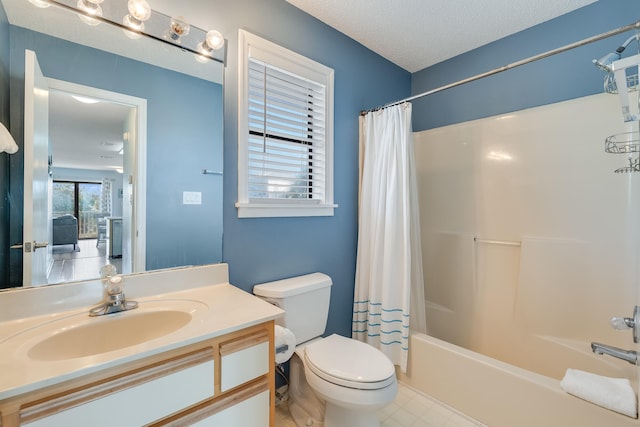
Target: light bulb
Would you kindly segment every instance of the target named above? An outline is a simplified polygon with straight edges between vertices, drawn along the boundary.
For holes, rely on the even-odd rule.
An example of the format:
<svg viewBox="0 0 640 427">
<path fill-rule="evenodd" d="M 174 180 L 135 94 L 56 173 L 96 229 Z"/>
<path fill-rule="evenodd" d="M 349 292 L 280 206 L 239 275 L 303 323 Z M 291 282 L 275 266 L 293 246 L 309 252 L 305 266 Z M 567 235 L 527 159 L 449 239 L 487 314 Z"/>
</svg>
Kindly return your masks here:
<svg viewBox="0 0 640 427">
<path fill-rule="evenodd" d="M 144 31 L 145 27 L 144 22 L 150 18 L 152 12 L 148 3 L 144 0 L 129 0 L 128 7 L 129 14 L 123 18 L 123 24 L 127 27 L 134 31 L 123 30 L 125 35 L 129 38 L 133 39 L 137 39 L 141 37 L 139 33 Z"/>
<path fill-rule="evenodd" d="M 39 8 L 47 8 L 51 5 L 48 1 L 44 0 L 29 0 L 32 4 Z"/>
<path fill-rule="evenodd" d="M 77 8 L 85 12 L 90 15 L 102 17 L 103 14 L 101 6 L 99 4 L 104 0 L 78 0 L 77 4 Z M 100 21 L 92 18 L 83 14 L 78 14 L 79 18 L 88 25 L 93 26 L 100 24 Z"/>
<path fill-rule="evenodd" d="M 130 16 L 135 19 L 139 21 L 143 22 L 147 20 L 151 17 L 151 13 L 152 11 L 150 5 L 144 0 L 129 0 L 128 4 L 128 8 Z"/>
<path fill-rule="evenodd" d="M 126 15 L 123 19 L 123 24 L 127 27 L 135 31 L 140 32 L 144 31 L 145 26 L 143 22 L 134 18 L 130 15 Z M 124 30 L 126 37 L 135 38 L 140 38 L 140 35 L 135 32 Z"/>
<path fill-rule="evenodd" d="M 201 59 L 210 58 L 210 55 L 213 50 L 217 50 L 224 46 L 224 39 L 221 33 L 215 30 L 210 30 L 206 35 L 204 40 L 198 44 L 196 48 L 202 55 L 197 55 L 203 58 L 199 59 L 196 57 L 199 62 L 205 62 L 201 60 Z"/>
<path fill-rule="evenodd" d="M 225 42 L 223 36 L 219 31 L 215 30 L 209 30 L 206 35 L 205 40 L 210 49 L 217 50 L 223 47 Z"/>
<path fill-rule="evenodd" d="M 186 22 L 185 18 L 178 16 L 180 17 L 173 17 L 171 20 L 169 31 L 167 35 L 170 39 L 176 43 L 180 43 L 180 38 L 188 34 L 190 30 L 190 25 Z"/>
</svg>

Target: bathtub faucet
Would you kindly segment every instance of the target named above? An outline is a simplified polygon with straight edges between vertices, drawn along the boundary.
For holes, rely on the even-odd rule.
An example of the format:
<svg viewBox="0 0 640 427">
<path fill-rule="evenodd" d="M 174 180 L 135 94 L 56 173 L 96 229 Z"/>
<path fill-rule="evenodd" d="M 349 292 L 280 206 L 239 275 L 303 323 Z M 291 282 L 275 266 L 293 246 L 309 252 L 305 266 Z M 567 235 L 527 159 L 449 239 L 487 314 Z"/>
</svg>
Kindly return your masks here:
<svg viewBox="0 0 640 427">
<path fill-rule="evenodd" d="M 638 352 L 629 350 L 624 350 L 619 348 L 598 343 L 592 342 L 591 347 L 593 352 L 600 355 L 606 354 L 626 361 L 634 365 L 636 365 L 638 361 Z"/>
</svg>

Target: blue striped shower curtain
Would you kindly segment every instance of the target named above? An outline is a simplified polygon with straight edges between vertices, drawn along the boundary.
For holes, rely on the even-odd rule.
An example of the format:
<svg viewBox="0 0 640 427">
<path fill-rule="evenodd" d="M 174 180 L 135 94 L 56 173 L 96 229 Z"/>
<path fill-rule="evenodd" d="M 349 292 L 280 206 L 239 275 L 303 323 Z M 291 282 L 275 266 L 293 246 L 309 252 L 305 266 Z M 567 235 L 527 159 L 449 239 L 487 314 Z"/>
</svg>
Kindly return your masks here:
<svg viewBox="0 0 640 427">
<path fill-rule="evenodd" d="M 411 123 L 412 104 L 404 103 L 372 112 L 360 117 L 360 190 L 358 247 L 353 314 L 352 337 L 377 347 L 406 373 L 410 328 L 426 333 L 423 281 L 417 194 Z"/>
</svg>

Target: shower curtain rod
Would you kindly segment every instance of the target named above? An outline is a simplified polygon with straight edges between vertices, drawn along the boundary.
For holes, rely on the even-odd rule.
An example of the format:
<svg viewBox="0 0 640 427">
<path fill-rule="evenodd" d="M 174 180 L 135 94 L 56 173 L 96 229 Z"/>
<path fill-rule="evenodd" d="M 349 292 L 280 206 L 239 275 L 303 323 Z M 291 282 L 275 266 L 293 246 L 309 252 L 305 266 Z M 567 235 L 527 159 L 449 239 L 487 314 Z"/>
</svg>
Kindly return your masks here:
<svg viewBox="0 0 640 427">
<path fill-rule="evenodd" d="M 500 73 L 524 65 L 570 50 L 635 29 L 640 29 L 640 20 L 631 24 L 614 29 L 567 45 L 502 66 L 449 84 L 444 85 L 434 89 L 377 107 L 373 109 L 365 110 L 361 111 L 360 115 L 365 115 L 370 112 L 376 111 L 414 100 L 474 81 Z"/>
</svg>

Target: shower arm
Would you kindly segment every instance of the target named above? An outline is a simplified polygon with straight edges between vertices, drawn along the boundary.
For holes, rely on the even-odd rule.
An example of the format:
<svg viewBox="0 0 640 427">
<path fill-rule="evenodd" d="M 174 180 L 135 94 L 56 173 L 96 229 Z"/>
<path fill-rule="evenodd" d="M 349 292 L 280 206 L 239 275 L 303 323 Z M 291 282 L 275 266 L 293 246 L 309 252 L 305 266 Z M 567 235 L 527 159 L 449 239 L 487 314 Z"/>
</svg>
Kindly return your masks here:
<svg viewBox="0 0 640 427">
<path fill-rule="evenodd" d="M 639 120 L 640 117 L 631 113 L 629 93 L 629 88 L 627 78 L 627 69 L 632 67 L 636 70 L 634 74 L 638 75 L 638 65 L 640 65 L 640 53 L 629 57 L 611 62 L 609 68 L 611 73 L 613 73 L 621 107 L 624 122 L 629 122 Z"/>
<path fill-rule="evenodd" d="M 637 33 L 630 37 L 621 45 L 613 52 L 609 53 L 605 55 L 599 59 L 595 59 L 592 61 L 597 67 L 603 71 L 608 72 L 613 72 L 611 65 L 614 61 L 621 59 L 621 55 L 631 42 L 635 40 L 638 41 L 640 36 L 639 32 L 635 32 Z"/>
</svg>

